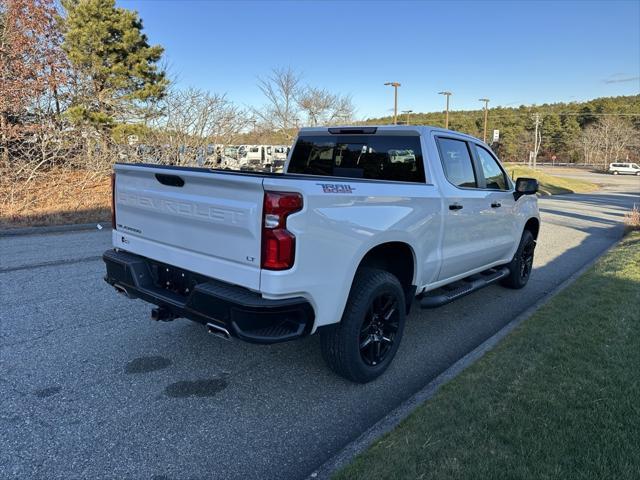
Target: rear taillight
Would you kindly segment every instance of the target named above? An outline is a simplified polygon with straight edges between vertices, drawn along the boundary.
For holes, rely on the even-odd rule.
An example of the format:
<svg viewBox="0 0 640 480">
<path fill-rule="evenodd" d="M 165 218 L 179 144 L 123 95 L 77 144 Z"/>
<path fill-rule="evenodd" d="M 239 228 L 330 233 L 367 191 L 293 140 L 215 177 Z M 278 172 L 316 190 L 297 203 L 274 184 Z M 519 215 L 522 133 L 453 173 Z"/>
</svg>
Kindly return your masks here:
<svg viewBox="0 0 640 480">
<path fill-rule="evenodd" d="M 111 174 L 111 219 L 112 229 L 116 230 L 116 206 L 115 202 L 116 198 L 116 176 L 115 172 Z"/>
<path fill-rule="evenodd" d="M 299 193 L 266 191 L 264 195 L 262 239 L 262 249 L 261 268 L 271 270 L 284 270 L 293 267 L 295 256 L 295 236 L 286 229 L 286 219 L 290 214 L 300 211 L 303 206 L 302 197 Z"/>
</svg>

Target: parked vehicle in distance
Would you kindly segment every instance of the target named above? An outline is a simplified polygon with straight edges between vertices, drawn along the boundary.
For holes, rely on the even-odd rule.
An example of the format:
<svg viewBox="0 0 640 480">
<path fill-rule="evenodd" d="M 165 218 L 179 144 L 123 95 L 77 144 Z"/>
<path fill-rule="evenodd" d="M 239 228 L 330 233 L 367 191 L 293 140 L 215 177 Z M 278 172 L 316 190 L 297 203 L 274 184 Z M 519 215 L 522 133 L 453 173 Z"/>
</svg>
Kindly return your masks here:
<svg viewBox="0 0 640 480">
<path fill-rule="evenodd" d="M 270 154 L 270 160 L 273 161 L 279 160 L 286 161 L 287 156 L 290 149 L 290 147 L 282 145 L 278 145 L 272 147 Z"/>
<path fill-rule="evenodd" d="M 246 161 L 255 160 L 259 161 L 263 163 L 266 159 L 266 154 L 267 146 L 263 145 L 246 145 L 245 155 Z"/>
<path fill-rule="evenodd" d="M 620 162 L 616 162 L 609 165 L 609 172 L 615 175 L 622 174 L 640 175 L 640 167 L 637 163 Z"/>
<path fill-rule="evenodd" d="M 286 160 L 274 159 L 270 164 L 266 165 L 266 167 L 267 171 L 277 173 L 281 173 L 284 171 L 284 167 L 286 162 Z"/>
<path fill-rule="evenodd" d="M 514 184 L 489 147 L 474 137 L 434 127 L 401 126 L 302 128 L 286 163 L 285 173 L 223 171 L 203 168 L 167 167 L 145 164 L 117 164 L 114 168 L 113 249 L 103 253 L 107 271 L 105 280 L 123 294 L 154 304 L 152 319 L 168 321 L 182 316 L 205 325 L 216 336 L 266 344 L 296 339 L 319 332 L 323 355 L 331 370 L 355 382 L 369 382 L 385 372 L 398 350 L 408 313 L 417 296 L 421 308 L 435 308 L 497 281 L 510 288 L 524 288 L 530 277 L 540 224 L 534 179 L 518 178 Z"/>
</svg>

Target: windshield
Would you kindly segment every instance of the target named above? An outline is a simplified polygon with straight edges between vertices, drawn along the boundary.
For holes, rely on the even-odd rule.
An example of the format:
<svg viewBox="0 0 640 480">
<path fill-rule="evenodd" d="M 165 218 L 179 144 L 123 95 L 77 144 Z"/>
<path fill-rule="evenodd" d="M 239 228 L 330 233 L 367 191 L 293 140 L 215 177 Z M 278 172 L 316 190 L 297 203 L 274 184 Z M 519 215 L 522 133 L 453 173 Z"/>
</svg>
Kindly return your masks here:
<svg viewBox="0 0 640 480">
<path fill-rule="evenodd" d="M 328 135 L 326 136 L 300 136 L 294 148 L 289 165 L 288 173 L 298 173 L 314 175 L 416 182 L 425 182 L 425 177 L 419 136 L 349 135 Z"/>
</svg>

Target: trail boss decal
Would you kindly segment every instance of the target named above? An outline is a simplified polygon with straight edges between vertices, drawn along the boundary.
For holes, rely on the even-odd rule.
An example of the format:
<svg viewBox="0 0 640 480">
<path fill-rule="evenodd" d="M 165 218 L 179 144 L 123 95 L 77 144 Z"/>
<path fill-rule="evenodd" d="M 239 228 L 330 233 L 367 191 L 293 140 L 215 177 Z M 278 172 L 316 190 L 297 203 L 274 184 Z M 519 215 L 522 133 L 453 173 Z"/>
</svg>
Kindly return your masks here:
<svg viewBox="0 0 640 480">
<path fill-rule="evenodd" d="M 336 184 L 318 183 L 323 189 L 323 193 L 341 193 L 352 194 L 355 189 L 351 185 L 347 184 Z"/>
</svg>

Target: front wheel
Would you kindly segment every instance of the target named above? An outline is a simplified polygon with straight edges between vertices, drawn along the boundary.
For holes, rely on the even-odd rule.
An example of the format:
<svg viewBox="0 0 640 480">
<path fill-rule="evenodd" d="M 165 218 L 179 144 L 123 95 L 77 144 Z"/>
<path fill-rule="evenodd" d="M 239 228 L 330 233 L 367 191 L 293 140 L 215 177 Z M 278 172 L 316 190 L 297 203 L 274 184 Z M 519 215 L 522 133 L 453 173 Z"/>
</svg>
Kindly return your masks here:
<svg viewBox="0 0 640 480">
<path fill-rule="evenodd" d="M 366 268 L 359 271 L 356 276 L 340 323 L 321 329 L 321 346 L 323 357 L 330 368 L 339 375 L 357 383 L 366 383 L 380 376 L 388 367 L 396 353 L 402 336 L 406 317 L 404 292 L 400 283 L 395 276 L 383 270 Z"/>
<path fill-rule="evenodd" d="M 520 243 L 516 252 L 512 260 L 507 266 L 509 270 L 509 275 L 502 280 L 502 284 L 508 288 L 519 289 L 523 288 L 528 282 L 532 271 L 533 262 L 536 243 L 532 233 L 528 230 L 524 230 Z"/>
<path fill-rule="evenodd" d="M 613 171 L 613 173 L 612 171 L 613 175 L 618 175 L 618 171 Z"/>
</svg>

